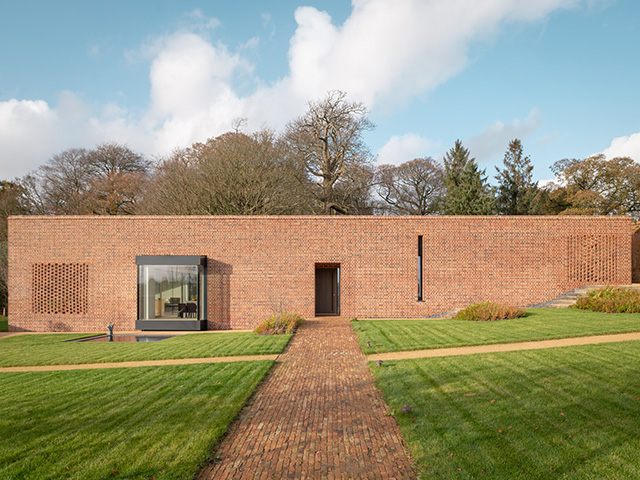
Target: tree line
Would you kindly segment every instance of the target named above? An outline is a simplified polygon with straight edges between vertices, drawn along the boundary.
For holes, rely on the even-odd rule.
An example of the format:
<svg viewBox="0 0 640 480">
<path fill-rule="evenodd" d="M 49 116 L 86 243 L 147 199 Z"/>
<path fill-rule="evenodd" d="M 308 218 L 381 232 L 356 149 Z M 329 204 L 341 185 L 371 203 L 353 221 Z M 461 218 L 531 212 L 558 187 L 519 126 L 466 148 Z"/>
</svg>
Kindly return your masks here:
<svg viewBox="0 0 640 480">
<path fill-rule="evenodd" d="M 239 120 L 232 131 L 172 152 L 154 162 L 124 145 L 107 142 L 92 149 L 71 148 L 53 156 L 37 169 L 20 179 L 0 183 L 0 305 L 6 305 L 6 264 L 7 216 L 19 214 L 56 215 L 291 215 L 295 214 L 402 215 L 595 215 L 628 214 L 638 219 L 640 215 L 640 165 L 628 157 L 606 158 L 601 154 L 582 159 L 565 159 L 555 162 L 551 168 L 558 181 L 540 188 L 532 179 L 533 165 L 520 140 L 515 138 L 508 145 L 501 167 L 495 167 L 496 186 L 488 184 L 488 175 L 459 139 L 440 162 L 430 157 L 417 158 L 398 165 L 375 165 L 373 156 L 363 139 L 364 133 L 374 128 L 362 103 L 350 101 L 343 91 L 331 91 L 323 99 L 309 102 L 306 113 L 288 123 L 281 134 L 266 128 L 250 133 L 243 132 L 243 121 Z"/>
</svg>

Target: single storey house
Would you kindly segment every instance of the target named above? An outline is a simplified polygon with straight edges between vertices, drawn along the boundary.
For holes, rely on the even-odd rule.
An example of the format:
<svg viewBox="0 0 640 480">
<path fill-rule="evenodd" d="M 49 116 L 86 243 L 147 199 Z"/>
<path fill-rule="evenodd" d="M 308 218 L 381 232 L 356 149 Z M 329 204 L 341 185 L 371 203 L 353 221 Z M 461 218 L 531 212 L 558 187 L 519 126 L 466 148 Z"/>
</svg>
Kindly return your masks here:
<svg viewBox="0 0 640 480">
<path fill-rule="evenodd" d="M 365 318 L 399 318 L 424 317 L 486 299 L 521 306 L 543 302 L 584 284 L 631 284 L 632 254 L 631 220 L 626 217 L 515 216 L 402 216 L 17 216 L 9 218 L 9 326 L 13 331 L 103 331 L 107 322 L 115 322 L 118 330 L 251 329 L 275 311 L 293 311 L 307 317 L 330 315 Z"/>
</svg>

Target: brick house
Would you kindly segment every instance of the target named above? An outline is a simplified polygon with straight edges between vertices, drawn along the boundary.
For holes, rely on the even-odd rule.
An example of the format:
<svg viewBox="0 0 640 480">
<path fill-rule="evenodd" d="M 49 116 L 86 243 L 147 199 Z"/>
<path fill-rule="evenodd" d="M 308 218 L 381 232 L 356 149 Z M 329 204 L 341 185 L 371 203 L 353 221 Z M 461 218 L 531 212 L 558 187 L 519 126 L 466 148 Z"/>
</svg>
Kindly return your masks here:
<svg viewBox="0 0 640 480">
<path fill-rule="evenodd" d="M 331 315 L 365 318 L 397 318 L 424 317 L 478 301 L 489 300 L 522 306 L 543 302 L 579 286 L 594 284 L 630 284 L 632 268 L 632 221 L 626 217 L 433 216 L 427 217 L 344 216 L 116 216 L 18 216 L 9 218 L 9 322 L 11 331 L 102 331 L 108 322 L 115 322 L 118 330 L 207 329 L 251 329 L 278 308 L 306 316 Z"/>
</svg>

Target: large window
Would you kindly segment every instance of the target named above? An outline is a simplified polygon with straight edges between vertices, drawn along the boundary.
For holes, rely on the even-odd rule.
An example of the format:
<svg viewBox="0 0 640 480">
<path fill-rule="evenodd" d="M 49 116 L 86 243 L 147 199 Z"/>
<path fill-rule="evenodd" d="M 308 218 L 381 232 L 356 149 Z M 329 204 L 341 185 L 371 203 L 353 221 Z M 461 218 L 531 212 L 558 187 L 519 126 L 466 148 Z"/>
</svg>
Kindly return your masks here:
<svg viewBox="0 0 640 480">
<path fill-rule="evenodd" d="M 204 283 L 206 258 L 198 256 L 139 256 L 135 259 L 138 266 L 138 320 L 206 320 L 204 294 Z"/>
</svg>

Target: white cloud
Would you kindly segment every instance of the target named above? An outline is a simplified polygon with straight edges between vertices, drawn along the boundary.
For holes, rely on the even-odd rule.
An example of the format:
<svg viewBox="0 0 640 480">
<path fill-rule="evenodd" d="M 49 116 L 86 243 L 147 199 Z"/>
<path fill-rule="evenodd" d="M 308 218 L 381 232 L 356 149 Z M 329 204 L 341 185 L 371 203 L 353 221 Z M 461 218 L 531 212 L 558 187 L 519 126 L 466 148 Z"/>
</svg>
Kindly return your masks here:
<svg viewBox="0 0 640 480">
<path fill-rule="evenodd" d="M 536 185 L 540 188 L 545 188 L 552 187 L 556 185 L 559 185 L 563 182 L 561 182 L 556 178 L 552 179 L 547 179 L 539 180 Z"/>
<path fill-rule="evenodd" d="M 213 30 L 219 27 L 221 23 L 217 18 L 213 17 L 209 17 L 205 16 L 201 9 L 197 8 L 187 13 L 186 16 L 189 20 L 191 24 L 189 28 L 193 28 L 204 31 L 205 30 Z"/>
<path fill-rule="evenodd" d="M 377 159 L 377 164 L 389 164 L 398 165 L 402 163 L 410 161 L 416 158 L 421 158 L 429 156 L 429 151 L 436 147 L 432 142 L 425 138 L 415 134 L 408 134 L 400 136 L 392 136 L 389 140 L 380 150 Z"/>
<path fill-rule="evenodd" d="M 43 100 L 32 101 L 11 99 L 5 102 L 0 102 L 0 159 L 2 166 L 2 179 L 11 179 L 20 176 L 38 166 L 42 155 L 48 155 L 52 145 L 55 141 L 54 131 L 56 122 L 56 115 Z"/>
<path fill-rule="evenodd" d="M 52 106 L 40 100 L 9 100 L 0 104 L 0 158 L 4 159 L 0 177 L 24 174 L 56 152 L 66 148 L 92 145 L 102 141 L 119 140 L 147 154 L 166 153 L 176 146 L 184 146 L 230 130 L 234 118 L 247 117 L 250 130 L 266 124 L 277 129 L 304 111 L 309 100 L 320 98 L 330 89 L 346 90 L 353 99 L 364 101 L 372 109 L 393 108 L 417 95 L 427 93 L 463 69 L 468 63 L 467 53 L 470 43 L 494 38 L 506 23 L 539 21 L 555 9 L 575 7 L 584 0 L 449 0 L 445 1 L 393 0 L 352 0 L 352 13 L 342 25 L 335 25 L 330 15 L 311 7 L 299 7 L 295 13 L 297 27 L 289 46 L 289 72 L 273 84 L 267 84 L 254 76 L 252 64 L 242 56 L 243 46 L 235 53 L 226 45 L 208 40 L 221 22 L 195 10 L 186 15 L 191 24 L 175 33 L 124 54 L 131 63 L 150 58 L 150 101 L 148 110 L 135 115 L 118 105 L 91 106 L 72 94 Z M 533 112 L 521 124 L 496 125 L 475 140 L 478 151 L 471 151 L 477 158 L 495 149 L 495 142 L 509 137 L 522 136 L 536 120 L 537 112 Z M 400 155 L 415 156 L 428 142 L 410 135 L 391 140 L 381 153 L 400 162 Z M 265 27 L 272 25 L 271 17 L 264 15 Z M 244 94 L 247 85 L 255 86 L 250 94 Z M 255 40 L 249 40 L 244 47 L 255 44 Z M 499 149 L 504 151 L 506 144 L 503 140 Z"/>
<path fill-rule="evenodd" d="M 31 101 L 27 100 L 18 101 L 14 99 L 0 103 L 0 179 L 12 179 L 23 176 L 39 167 L 52 155 L 65 149 L 73 147 L 92 147 L 101 142 L 112 140 L 128 144 L 139 151 L 148 152 L 153 151 L 153 145 L 143 130 L 141 123 L 128 118 L 127 111 L 115 104 L 107 104 L 97 113 L 79 97 L 70 92 L 61 92 L 54 108 L 42 100 Z"/>
<path fill-rule="evenodd" d="M 263 28 L 268 32 L 268 36 L 271 38 L 275 37 L 276 31 L 276 26 L 274 22 L 272 20 L 272 15 L 266 12 L 261 14 L 262 24 Z"/>
<path fill-rule="evenodd" d="M 638 162 L 640 162 L 640 131 L 639 133 L 635 133 L 628 136 L 623 136 L 613 139 L 610 146 L 603 151 L 607 158 L 624 157 L 624 156 L 629 157 Z"/>
<path fill-rule="evenodd" d="M 532 134 L 541 126 L 543 119 L 541 113 L 534 107 L 524 120 L 516 119 L 507 124 L 498 121 L 484 130 L 481 134 L 471 137 L 464 142 L 466 147 L 470 150 L 471 156 L 475 157 L 479 162 L 490 162 L 497 155 L 502 155 L 507 150 L 509 142 L 516 138 L 523 140 Z M 525 155 L 526 153 L 526 144 L 525 146 Z"/>
<path fill-rule="evenodd" d="M 352 0 L 353 11 L 342 26 L 335 26 L 328 14 L 311 7 L 301 7 L 294 14 L 299 27 L 291 41 L 290 53 L 291 81 L 294 89 L 309 98 L 319 97 L 328 89 L 341 89 L 372 106 L 378 103 L 405 101 L 412 96 L 431 90 L 463 69 L 468 62 L 467 53 L 470 42 L 493 37 L 503 23 L 519 21 L 538 21 L 555 9 L 575 7 L 581 0 L 485 0 L 481 2 L 470 0 L 425 1 L 421 0 L 394 0 L 392 6 L 388 0 Z"/>
</svg>

